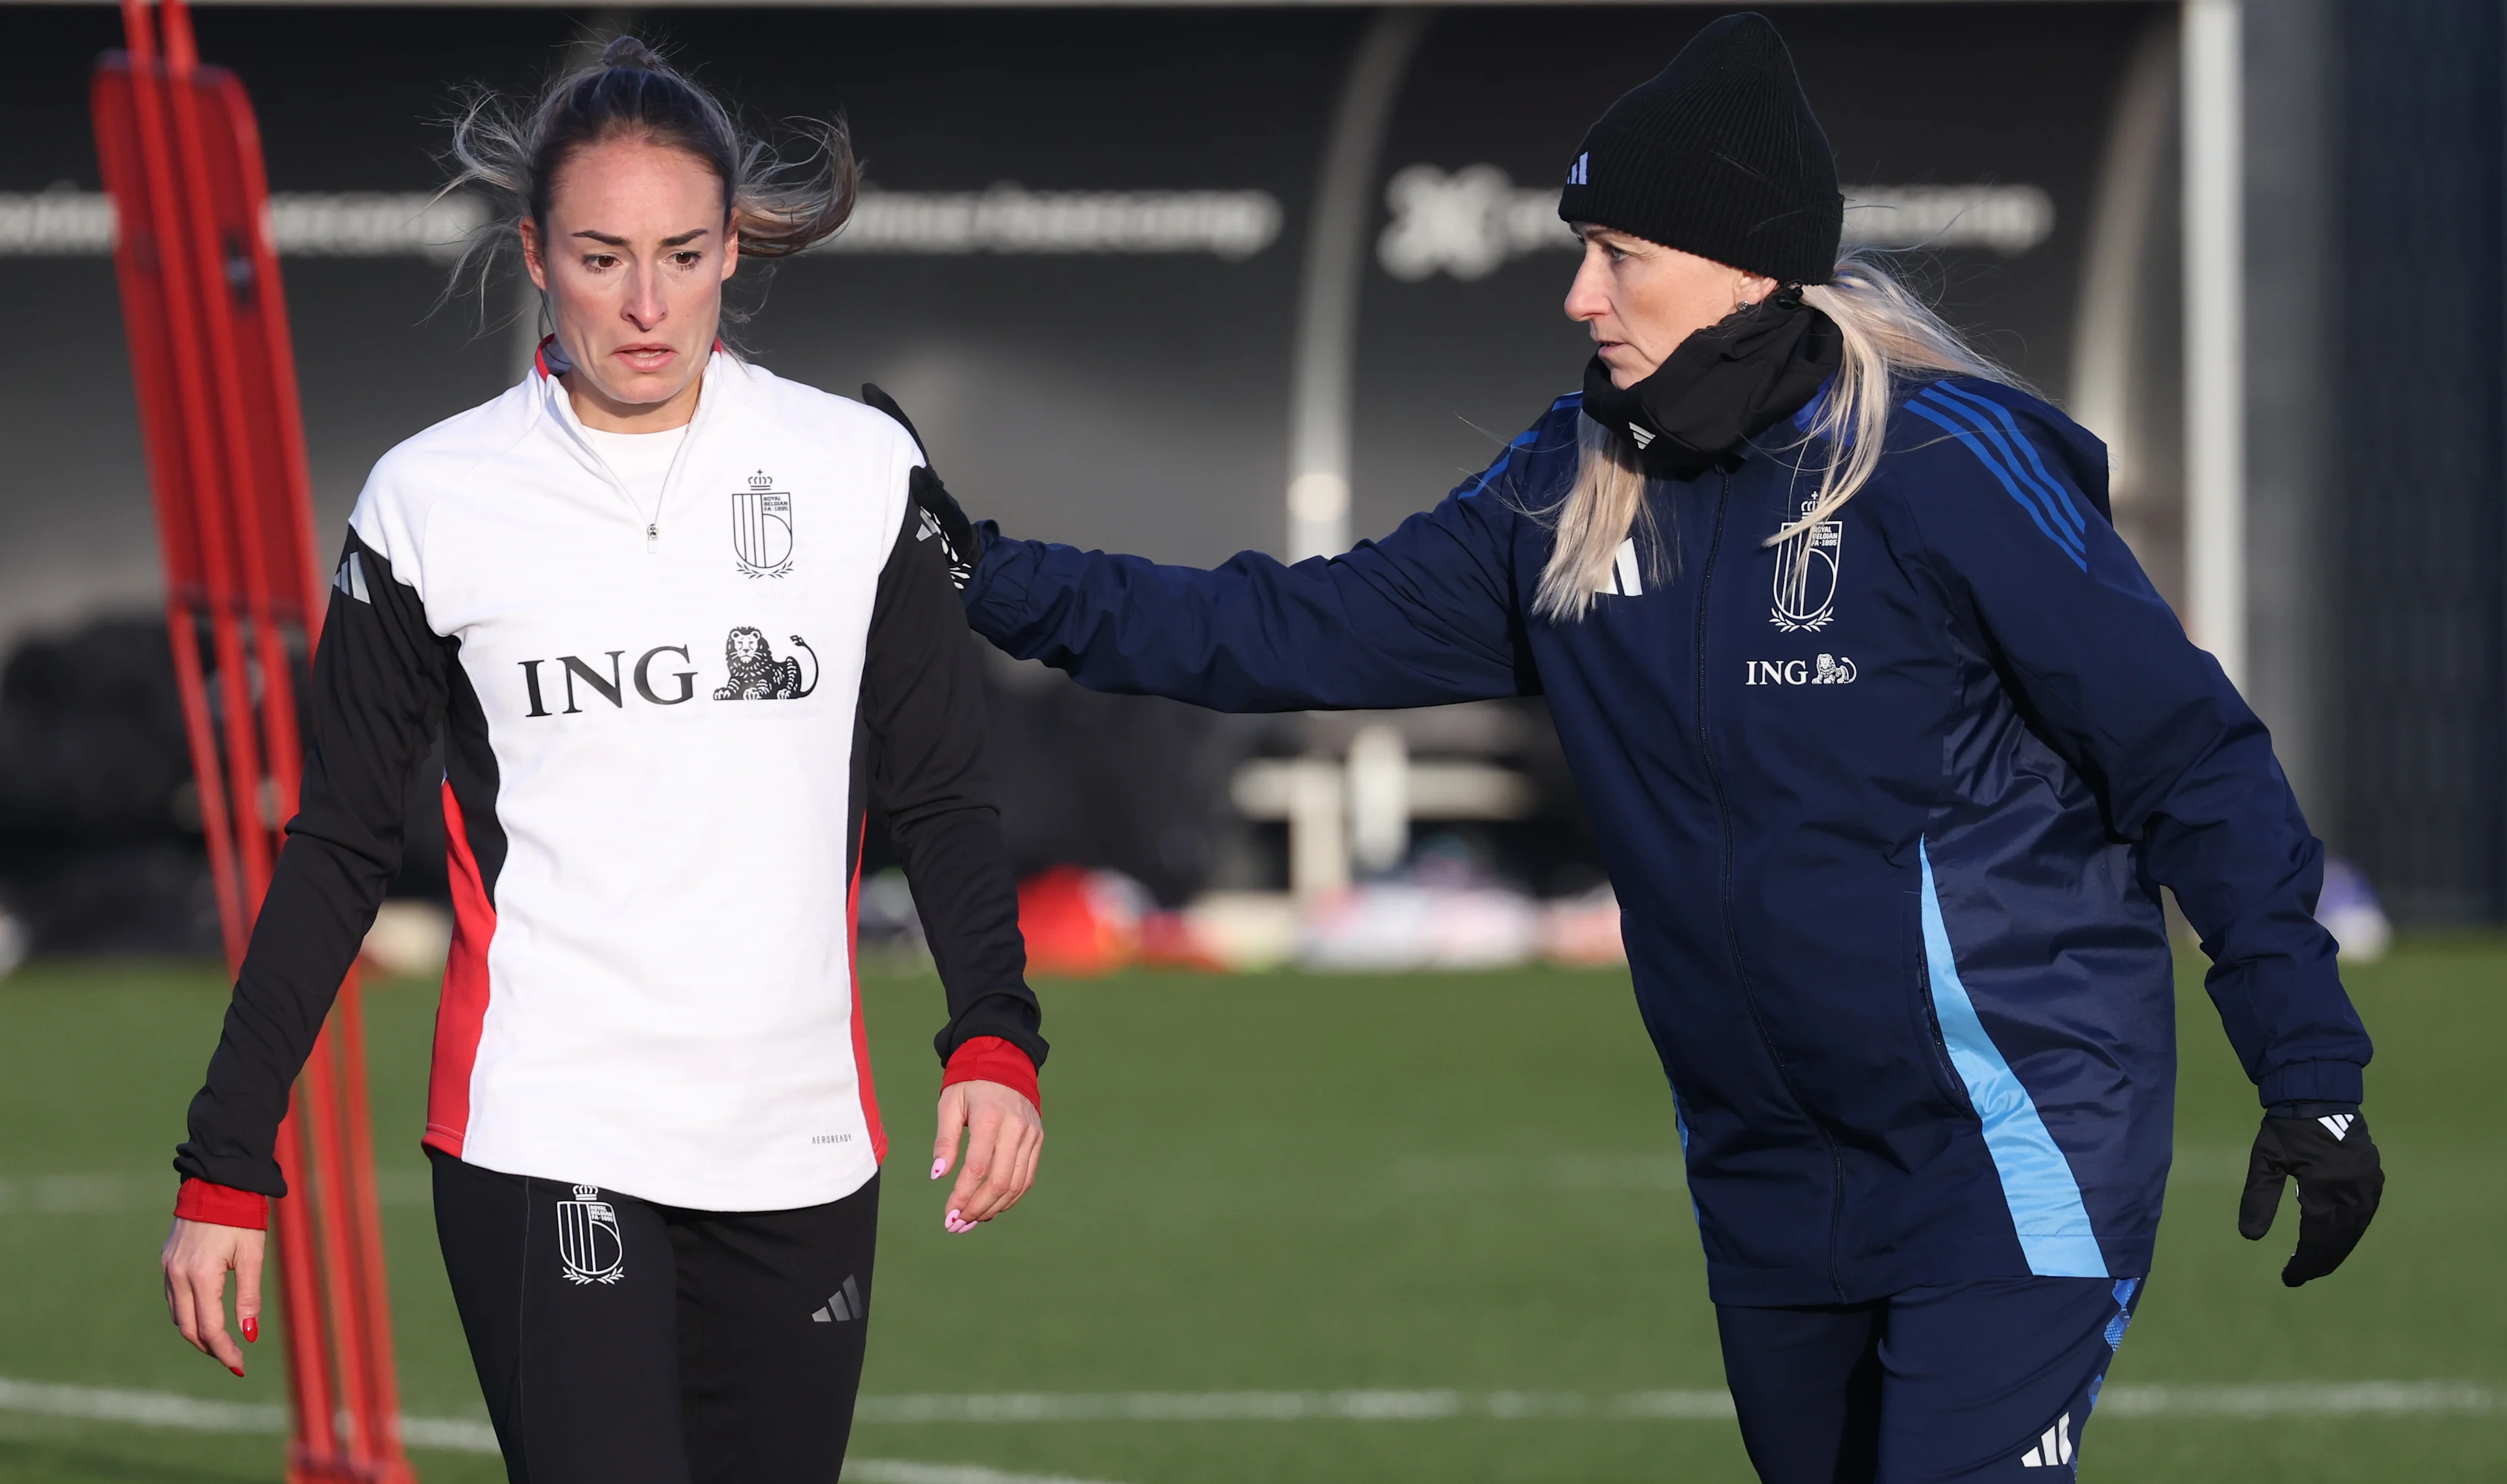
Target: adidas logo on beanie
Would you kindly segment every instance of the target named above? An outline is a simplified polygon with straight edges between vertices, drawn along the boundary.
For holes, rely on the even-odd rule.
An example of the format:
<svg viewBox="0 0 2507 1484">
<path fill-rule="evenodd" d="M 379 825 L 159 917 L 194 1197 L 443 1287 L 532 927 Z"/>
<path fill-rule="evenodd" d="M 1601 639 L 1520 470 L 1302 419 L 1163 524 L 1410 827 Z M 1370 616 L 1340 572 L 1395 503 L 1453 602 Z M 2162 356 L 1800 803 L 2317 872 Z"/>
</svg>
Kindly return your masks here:
<svg viewBox="0 0 2507 1484">
<path fill-rule="evenodd" d="M 1799 83 L 1788 50 L 1768 19 L 1752 12 L 1717 18 L 1685 47 L 1663 71 L 1621 97 L 1586 131 L 1558 206 L 1562 219 L 1610 228 L 1788 283 L 1819 284 L 1831 279 L 1841 236 L 1842 204 L 1833 154 Z"/>
</svg>

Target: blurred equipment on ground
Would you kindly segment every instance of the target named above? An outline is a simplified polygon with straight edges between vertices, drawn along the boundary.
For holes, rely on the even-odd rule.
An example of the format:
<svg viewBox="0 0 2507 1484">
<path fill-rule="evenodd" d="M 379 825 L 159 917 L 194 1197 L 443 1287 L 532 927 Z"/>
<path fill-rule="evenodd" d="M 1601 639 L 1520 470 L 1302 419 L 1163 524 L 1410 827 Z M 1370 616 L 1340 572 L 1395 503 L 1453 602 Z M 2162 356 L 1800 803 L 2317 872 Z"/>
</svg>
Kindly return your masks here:
<svg viewBox="0 0 2507 1484">
<path fill-rule="evenodd" d="M 2392 926 L 2363 870 L 2345 859 L 2327 858 L 2323 887 L 2316 908 L 2317 921 L 2334 936 L 2343 961 L 2375 962 L 2383 957 L 2391 944 Z"/>
<path fill-rule="evenodd" d="M 0 907 L 15 921 L 23 951 L 39 954 L 120 953 L 215 954 L 220 942 L 216 902 L 200 834 L 200 815 L 163 617 L 111 617 L 23 640 L 0 670 Z"/>
</svg>

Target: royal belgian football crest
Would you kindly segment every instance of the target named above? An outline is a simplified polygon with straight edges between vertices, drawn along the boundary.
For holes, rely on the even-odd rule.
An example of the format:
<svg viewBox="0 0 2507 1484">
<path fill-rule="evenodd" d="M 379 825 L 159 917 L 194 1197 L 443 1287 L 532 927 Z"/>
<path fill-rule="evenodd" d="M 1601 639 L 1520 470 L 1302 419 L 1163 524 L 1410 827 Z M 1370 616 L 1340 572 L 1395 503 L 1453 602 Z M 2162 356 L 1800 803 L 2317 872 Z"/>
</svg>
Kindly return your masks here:
<svg viewBox="0 0 2507 1484">
<path fill-rule="evenodd" d="M 599 1187 L 587 1185 L 573 1186 L 574 1199 L 557 1203 L 557 1236 L 564 1279 L 576 1285 L 616 1284 L 623 1276 L 623 1243 L 614 1206 L 599 1199 Z"/>
<path fill-rule="evenodd" d="M 747 478 L 747 488 L 733 494 L 733 543 L 739 570 L 751 577 L 781 577 L 791 569 L 795 542 L 791 495 L 776 489 L 773 477 L 760 470 Z"/>
<path fill-rule="evenodd" d="M 1838 580 L 1842 522 L 1831 520 L 1815 524 L 1777 546 L 1771 621 L 1781 632 L 1817 632 L 1834 621 Z M 1815 502 L 1804 501 L 1800 513 L 1807 516 L 1815 507 Z"/>
<path fill-rule="evenodd" d="M 818 664 L 813 648 L 797 634 L 788 636 L 798 653 L 810 656 L 806 680 L 800 660 L 791 656 L 777 658 L 763 631 L 746 625 L 732 630 L 725 641 L 725 661 L 729 675 L 727 682 L 712 693 L 716 701 L 752 701 L 801 699 L 813 693 L 818 676 Z"/>
</svg>

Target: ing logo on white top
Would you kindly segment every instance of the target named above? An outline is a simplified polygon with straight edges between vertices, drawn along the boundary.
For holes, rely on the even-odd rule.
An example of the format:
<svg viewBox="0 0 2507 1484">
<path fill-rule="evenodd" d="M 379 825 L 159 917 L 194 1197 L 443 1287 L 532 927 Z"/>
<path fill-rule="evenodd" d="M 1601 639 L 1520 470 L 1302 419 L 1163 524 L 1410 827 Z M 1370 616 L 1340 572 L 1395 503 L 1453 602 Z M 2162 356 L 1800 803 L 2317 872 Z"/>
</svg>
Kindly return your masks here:
<svg viewBox="0 0 2507 1484">
<path fill-rule="evenodd" d="M 791 495 L 776 489 L 774 478 L 760 470 L 746 479 L 747 488 L 732 495 L 733 542 L 738 568 L 748 577 L 781 577 L 791 569 L 795 540 Z"/>
<path fill-rule="evenodd" d="M 1782 632 L 1818 632 L 1834 621 L 1838 583 L 1842 522 L 1832 519 L 1815 524 L 1778 546 L 1773 585 L 1771 622 Z M 1805 501 L 1799 513 L 1806 516 L 1816 507 L 1814 502 Z"/>
<path fill-rule="evenodd" d="M 572 1200 L 559 1202 L 556 1209 L 559 1250 L 565 1280 L 576 1285 L 618 1283 L 623 1276 L 623 1240 L 613 1205 L 599 1199 L 598 1186 L 575 1185 Z"/>
<path fill-rule="evenodd" d="M 798 633 L 789 636 L 797 651 L 809 653 L 812 663 L 806 683 L 797 658 L 777 659 L 764 633 L 751 625 L 732 629 L 726 639 L 725 662 L 729 676 L 727 683 L 712 693 L 716 701 L 802 699 L 814 693 L 819 669 L 815 651 Z"/>
</svg>

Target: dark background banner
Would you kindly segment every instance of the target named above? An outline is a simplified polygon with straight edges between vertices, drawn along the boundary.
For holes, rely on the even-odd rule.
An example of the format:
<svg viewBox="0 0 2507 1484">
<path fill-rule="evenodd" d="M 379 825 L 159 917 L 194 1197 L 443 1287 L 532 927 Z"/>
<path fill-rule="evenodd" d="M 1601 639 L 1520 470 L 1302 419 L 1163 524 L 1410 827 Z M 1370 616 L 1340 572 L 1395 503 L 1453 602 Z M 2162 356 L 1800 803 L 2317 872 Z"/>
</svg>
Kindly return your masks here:
<svg viewBox="0 0 2507 1484">
<path fill-rule="evenodd" d="M 600 18 L 552 9 L 212 8 L 198 13 L 203 54 L 237 70 L 258 105 L 275 192 L 421 191 L 437 183 L 442 118 L 458 84 L 527 87 L 594 25 L 627 18 L 761 117 L 844 113 L 877 186 L 899 192 L 1259 190 L 1283 207 L 1280 231 L 1252 255 L 830 253 L 783 265 L 745 343 L 777 372 L 843 391 L 876 379 L 904 400 L 971 506 L 1019 531 L 1198 561 L 1282 542 L 1290 356 L 1306 217 L 1334 99 L 1367 12 L 1329 10 L 636 11 Z M 2121 71 L 2151 6 L 1787 6 L 1780 15 L 1851 184 L 2035 185 L 2052 199 L 2052 234 L 2021 253 L 1954 247 L 1923 265 L 1953 311 L 2042 387 L 2065 391 L 2085 230 Z M 40 353 L 0 364 L 0 435 L 13 452 L 0 482 L 0 630 L 153 595 L 155 561 L 109 259 L 88 255 L 13 261 L 14 295 Z M 1558 310 L 1574 259 L 1562 246 L 1527 251 L 1479 277 L 1395 278 L 1370 259 L 1360 318 L 1353 535 L 1369 535 L 1432 502 L 1579 379 L 1584 338 Z M 1379 172 L 1494 164 L 1518 188 L 1553 190 L 1584 126 L 1616 94 L 1662 64 L 1711 9 L 1463 9 L 1435 15 L 1399 91 Z M 322 527 L 336 529 L 373 459 L 401 437 L 495 393 L 516 370 L 512 333 L 477 334 L 476 305 L 437 307 L 443 264 L 409 256 L 286 261 Z M 98 8 L 9 10 L 14 85 L 0 100 L 0 193 L 98 188 L 83 94 L 93 56 L 119 40 L 115 12 Z"/>
</svg>

